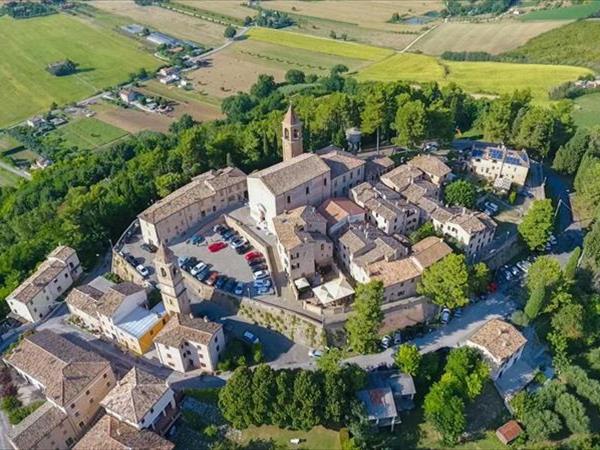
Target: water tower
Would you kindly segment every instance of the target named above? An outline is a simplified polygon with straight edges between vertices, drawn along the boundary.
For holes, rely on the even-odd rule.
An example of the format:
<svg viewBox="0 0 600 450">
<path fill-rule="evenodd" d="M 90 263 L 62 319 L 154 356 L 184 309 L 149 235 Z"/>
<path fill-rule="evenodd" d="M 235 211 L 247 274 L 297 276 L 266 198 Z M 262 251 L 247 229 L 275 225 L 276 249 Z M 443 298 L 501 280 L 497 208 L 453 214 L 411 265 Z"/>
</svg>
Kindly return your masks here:
<svg viewBox="0 0 600 450">
<path fill-rule="evenodd" d="M 359 128 L 353 127 L 346 130 L 346 138 L 348 146 L 348 151 L 355 153 L 359 152 L 361 149 L 361 140 L 362 134 Z"/>
</svg>

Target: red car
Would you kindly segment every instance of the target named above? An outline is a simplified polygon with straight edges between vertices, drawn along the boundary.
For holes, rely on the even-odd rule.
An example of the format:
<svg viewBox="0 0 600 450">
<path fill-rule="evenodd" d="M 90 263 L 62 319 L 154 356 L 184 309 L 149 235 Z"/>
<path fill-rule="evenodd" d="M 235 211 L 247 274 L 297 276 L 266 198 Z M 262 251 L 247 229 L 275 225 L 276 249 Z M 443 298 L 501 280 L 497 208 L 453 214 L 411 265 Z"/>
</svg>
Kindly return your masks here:
<svg viewBox="0 0 600 450">
<path fill-rule="evenodd" d="M 220 241 L 211 244 L 208 246 L 208 250 L 213 253 L 216 252 L 217 252 L 227 247 L 227 244 L 224 242 Z"/>
<path fill-rule="evenodd" d="M 256 251 L 252 251 L 245 254 L 244 258 L 248 261 L 252 260 L 253 259 L 262 257 L 262 253 Z"/>
</svg>

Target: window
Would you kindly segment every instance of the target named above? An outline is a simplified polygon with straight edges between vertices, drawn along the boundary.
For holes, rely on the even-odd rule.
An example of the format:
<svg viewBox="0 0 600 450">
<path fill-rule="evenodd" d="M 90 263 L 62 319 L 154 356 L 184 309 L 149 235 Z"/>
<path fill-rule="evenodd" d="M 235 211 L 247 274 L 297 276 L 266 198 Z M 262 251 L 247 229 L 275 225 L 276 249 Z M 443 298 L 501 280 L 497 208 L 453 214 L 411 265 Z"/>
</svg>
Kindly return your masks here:
<svg viewBox="0 0 600 450">
<path fill-rule="evenodd" d="M 71 405 L 72 410 L 73 409 L 75 408 L 75 404 L 73 402 Z"/>
<path fill-rule="evenodd" d="M 288 195 L 287 198 L 287 202 L 288 204 L 291 203 L 291 196 Z"/>
<path fill-rule="evenodd" d="M 305 190 L 306 191 L 306 195 L 309 195 L 310 191 L 308 185 Z"/>
<path fill-rule="evenodd" d="M 64 275 L 65 278 L 68 278 L 68 274 L 66 272 Z"/>
<path fill-rule="evenodd" d="M 324 182 L 325 187 L 327 184 L 327 179 L 326 178 L 323 180 Z"/>
<path fill-rule="evenodd" d="M 108 374 L 104 373 L 106 374 L 103 374 L 103 378 L 107 378 Z"/>
<path fill-rule="evenodd" d="M 80 414 L 77 410 L 74 415 L 75 417 L 79 417 Z"/>
<path fill-rule="evenodd" d="M 92 398 L 91 399 L 90 397 L 89 402 L 91 405 L 94 401 L 94 399 Z"/>
<path fill-rule="evenodd" d="M 90 392 L 88 389 L 85 394 L 88 395 L 90 394 Z"/>
<path fill-rule="evenodd" d="M 107 387 L 110 387 L 111 384 L 109 380 L 106 384 Z"/>
<path fill-rule="evenodd" d="M 153 413 L 154 412 L 154 408 L 151 408 L 150 411 L 150 413 Z"/>
</svg>

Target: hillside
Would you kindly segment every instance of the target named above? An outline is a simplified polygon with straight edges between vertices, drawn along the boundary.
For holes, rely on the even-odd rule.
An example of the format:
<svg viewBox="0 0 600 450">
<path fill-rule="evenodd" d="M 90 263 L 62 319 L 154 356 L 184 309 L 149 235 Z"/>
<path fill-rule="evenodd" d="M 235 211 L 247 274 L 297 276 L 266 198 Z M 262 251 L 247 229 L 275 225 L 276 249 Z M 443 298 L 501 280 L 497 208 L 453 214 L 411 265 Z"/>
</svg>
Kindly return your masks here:
<svg viewBox="0 0 600 450">
<path fill-rule="evenodd" d="M 600 20 L 586 20 L 572 23 L 545 33 L 532 39 L 524 45 L 503 55 L 508 58 L 529 63 L 552 64 L 584 66 L 600 72 Z"/>
</svg>

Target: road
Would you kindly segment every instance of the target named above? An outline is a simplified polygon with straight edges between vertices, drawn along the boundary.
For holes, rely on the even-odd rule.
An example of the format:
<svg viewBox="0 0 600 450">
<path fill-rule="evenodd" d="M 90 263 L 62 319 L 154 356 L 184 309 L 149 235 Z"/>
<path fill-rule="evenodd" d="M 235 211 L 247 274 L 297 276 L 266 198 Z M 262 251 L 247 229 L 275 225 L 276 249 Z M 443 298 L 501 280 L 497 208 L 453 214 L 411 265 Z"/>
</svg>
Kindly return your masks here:
<svg viewBox="0 0 600 450">
<path fill-rule="evenodd" d="M 4 162 L 0 161 L 0 167 L 20 177 L 24 178 L 28 180 L 31 180 L 32 176 L 27 172 L 18 169 Z"/>
<path fill-rule="evenodd" d="M 234 39 L 230 39 L 224 44 L 218 47 L 191 59 L 194 62 L 198 62 L 203 60 L 219 52 L 228 47 L 234 43 L 247 33 L 250 27 L 242 27 L 240 32 L 236 35 Z M 181 12 L 185 14 L 185 11 L 178 11 Z"/>
</svg>

